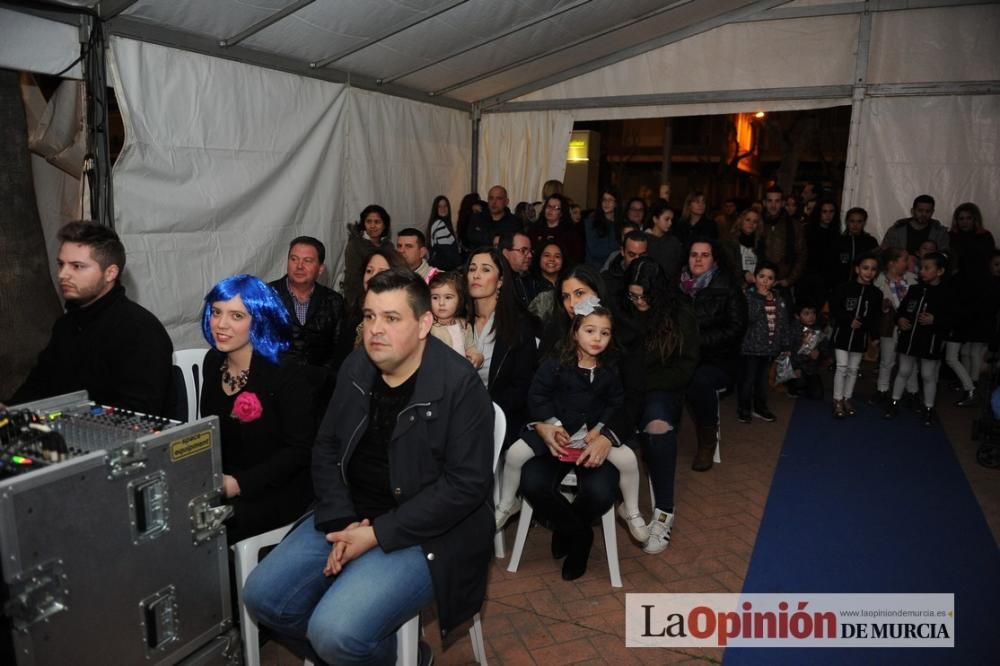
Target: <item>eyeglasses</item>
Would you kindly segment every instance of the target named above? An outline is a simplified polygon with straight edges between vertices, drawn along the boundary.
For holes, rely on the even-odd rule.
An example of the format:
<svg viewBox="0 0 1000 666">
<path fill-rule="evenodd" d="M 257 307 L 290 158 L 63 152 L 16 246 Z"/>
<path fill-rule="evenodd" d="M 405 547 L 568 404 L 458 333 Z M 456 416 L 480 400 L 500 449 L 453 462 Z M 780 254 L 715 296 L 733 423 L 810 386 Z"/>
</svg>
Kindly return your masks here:
<svg viewBox="0 0 1000 666">
<path fill-rule="evenodd" d="M 637 294 L 629 292 L 627 296 L 629 300 L 635 303 L 643 302 L 647 302 L 647 297 L 641 294 Z"/>
<path fill-rule="evenodd" d="M 630 206 L 628 210 L 631 212 L 642 212 L 644 211 L 643 207 L 639 206 Z"/>
<path fill-rule="evenodd" d="M 560 211 L 562 210 L 561 206 L 555 205 L 546 205 L 545 207 L 547 210 Z"/>
<path fill-rule="evenodd" d="M 521 248 L 512 248 L 512 250 L 520 253 L 525 256 L 533 254 L 533 250 L 529 247 L 523 247 Z"/>
</svg>

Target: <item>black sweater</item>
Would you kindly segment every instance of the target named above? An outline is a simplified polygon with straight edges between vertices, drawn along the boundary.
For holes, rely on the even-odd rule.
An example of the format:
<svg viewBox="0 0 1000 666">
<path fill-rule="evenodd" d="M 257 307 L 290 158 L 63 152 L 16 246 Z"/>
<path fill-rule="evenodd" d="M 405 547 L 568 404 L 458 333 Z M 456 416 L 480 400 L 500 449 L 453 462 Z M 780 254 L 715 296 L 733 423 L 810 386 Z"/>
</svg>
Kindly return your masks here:
<svg viewBox="0 0 1000 666">
<path fill-rule="evenodd" d="M 83 389 L 87 390 L 91 399 L 98 403 L 156 415 L 169 415 L 169 401 L 172 367 L 172 343 L 163 326 L 153 314 L 127 298 L 124 287 L 118 284 L 108 293 L 87 307 L 78 307 L 68 303 L 66 313 L 55 322 L 50 341 L 40 354 L 37 363 L 23 384 L 6 403 L 13 404 L 59 395 Z"/>
</svg>

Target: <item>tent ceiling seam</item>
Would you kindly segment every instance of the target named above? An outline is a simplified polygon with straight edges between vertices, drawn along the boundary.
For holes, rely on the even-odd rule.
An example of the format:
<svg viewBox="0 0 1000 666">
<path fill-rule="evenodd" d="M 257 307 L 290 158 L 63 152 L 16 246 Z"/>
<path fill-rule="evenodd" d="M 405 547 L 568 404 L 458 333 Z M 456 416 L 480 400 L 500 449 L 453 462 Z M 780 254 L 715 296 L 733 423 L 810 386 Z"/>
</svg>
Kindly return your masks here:
<svg viewBox="0 0 1000 666">
<path fill-rule="evenodd" d="M 309 63 L 309 68 L 322 68 L 328 65 L 374 45 L 382 41 L 407 30 L 448 11 L 468 1 L 469 0 L 447 0 L 449 1 L 431 7 L 427 14 L 422 14 L 399 26 L 391 28 L 355 46 L 348 48 L 330 56 Z"/>
<path fill-rule="evenodd" d="M 622 52 L 590 61 L 563 71 L 479 100 L 485 113 L 498 106 L 522 96 L 642 54 L 723 25 L 802 18 L 816 18 L 839 15 L 858 14 L 868 11 L 873 13 L 995 4 L 996 0 L 879 0 L 796 7 L 781 7 L 785 2 L 768 3 L 742 16 L 747 7 L 729 12 L 634 46 Z M 672 40 L 670 35 L 678 35 Z"/>
<path fill-rule="evenodd" d="M 344 84 L 350 80 L 352 85 L 365 90 L 467 112 L 471 107 L 470 103 L 448 97 L 431 98 L 425 92 L 397 85 L 380 86 L 371 78 L 332 68 L 311 69 L 306 62 L 241 46 L 231 47 L 221 47 L 216 39 L 192 34 L 133 19 L 127 16 L 120 16 L 107 22 L 109 34 L 130 39 L 203 54 L 330 82 Z"/>
</svg>

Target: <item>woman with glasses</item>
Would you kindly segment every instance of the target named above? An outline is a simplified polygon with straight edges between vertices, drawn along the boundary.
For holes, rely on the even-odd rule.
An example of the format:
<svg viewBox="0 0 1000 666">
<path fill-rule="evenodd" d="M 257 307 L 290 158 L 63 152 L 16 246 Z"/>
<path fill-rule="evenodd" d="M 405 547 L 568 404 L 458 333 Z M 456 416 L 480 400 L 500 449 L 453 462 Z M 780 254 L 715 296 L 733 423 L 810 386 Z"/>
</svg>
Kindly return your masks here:
<svg viewBox="0 0 1000 666">
<path fill-rule="evenodd" d="M 625 290 L 622 304 L 618 340 L 624 351 L 621 363 L 623 384 L 631 414 L 642 419 L 626 419 L 627 424 L 637 424 L 646 435 L 643 451 L 653 489 L 654 511 L 644 551 L 651 554 L 662 552 L 669 545 L 674 517 L 674 486 L 677 452 L 677 433 L 684 390 L 689 383 L 698 363 L 699 341 L 697 322 L 691 309 L 668 284 L 663 270 L 655 260 L 641 256 L 630 264 L 625 275 Z"/>
<path fill-rule="evenodd" d="M 582 262 L 584 255 L 583 243 L 580 233 L 572 223 L 569 216 L 569 201 L 560 194 L 554 194 L 545 199 L 540 219 L 528 229 L 528 233 L 536 255 L 540 252 L 543 244 L 549 241 L 556 241 L 564 250 L 564 261 L 571 265 Z"/>
</svg>

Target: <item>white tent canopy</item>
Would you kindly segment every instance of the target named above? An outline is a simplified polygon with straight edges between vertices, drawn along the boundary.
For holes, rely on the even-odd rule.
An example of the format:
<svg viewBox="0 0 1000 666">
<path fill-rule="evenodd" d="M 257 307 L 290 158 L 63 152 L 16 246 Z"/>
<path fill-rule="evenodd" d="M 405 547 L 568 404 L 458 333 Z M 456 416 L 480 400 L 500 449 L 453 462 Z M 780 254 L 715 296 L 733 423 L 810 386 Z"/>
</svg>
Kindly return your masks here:
<svg viewBox="0 0 1000 666">
<path fill-rule="evenodd" d="M 561 177 L 573 121 L 794 109 L 853 105 L 844 204 L 868 207 L 876 233 L 906 213 L 913 196 L 927 191 L 938 199 L 938 218 L 946 220 L 961 201 L 977 201 L 995 232 L 1000 215 L 1000 7 L 994 2 L 967 0 L 796 0 L 627 0 L 406 0 L 376 0 L 348 3 L 331 0 L 137 0 L 53 0 L 44 7 L 92 7 L 110 33 L 114 84 L 125 115 L 127 142 L 114 174 L 117 228 L 126 240 L 132 293 L 165 321 L 178 347 L 197 343 L 200 298 L 214 281 L 242 270 L 270 278 L 281 274 L 286 243 L 301 232 L 326 241 L 332 273 L 340 266 L 345 225 L 368 203 L 380 202 L 392 213 L 394 229 L 425 222 L 432 197 L 443 192 L 456 203 L 473 182 L 481 193 L 493 183 L 507 184 L 512 200 L 536 198 L 543 180 Z M 0 2 L 0 66 L 56 73 L 79 48 L 79 33 L 56 24 L 79 23 L 79 16 Z M 11 9 L 53 37 L 9 46 Z"/>
</svg>

